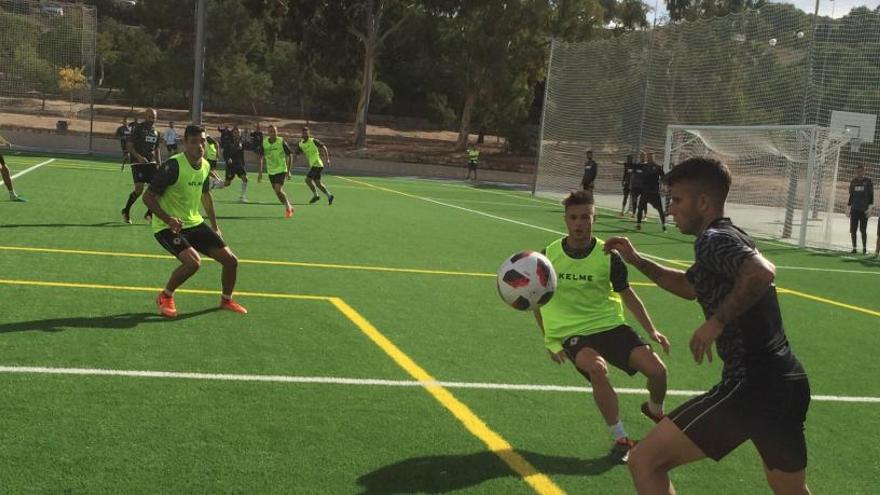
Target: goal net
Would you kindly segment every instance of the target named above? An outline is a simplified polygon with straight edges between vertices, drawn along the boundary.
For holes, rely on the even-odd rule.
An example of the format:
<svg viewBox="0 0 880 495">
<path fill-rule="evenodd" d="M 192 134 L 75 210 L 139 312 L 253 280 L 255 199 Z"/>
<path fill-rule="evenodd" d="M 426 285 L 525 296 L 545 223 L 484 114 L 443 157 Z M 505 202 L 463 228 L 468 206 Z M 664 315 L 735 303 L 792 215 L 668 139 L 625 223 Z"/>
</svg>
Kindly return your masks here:
<svg viewBox="0 0 880 495">
<path fill-rule="evenodd" d="M 80 152 L 88 151 L 91 118 L 90 113 L 91 86 L 94 79 L 96 48 L 96 11 L 94 7 L 82 4 L 28 0 L 0 1 L 0 144 L 17 149 Z"/>
<path fill-rule="evenodd" d="M 880 135 L 875 131 L 880 117 L 880 91 L 875 90 L 880 76 L 880 11 L 854 9 L 842 18 L 813 17 L 788 4 L 770 3 L 758 9 L 724 17 L 674 23 L 585 42 L 553 41 L 550 50 L 536 172 L 532 188 L 536 194 L 557 198 L 581 186 L 586 151 L 591 151 L 599 167 L 593 194 L 606 215 L 622 211 L 624 162 L 629 154 L 638 162 L 640 152 L 654 152 L 655 161 L 669 167 L 680 158 L 705 154 L 723 158 L 733 170 L 735 190 L 731 200 L 747 207 L 746 214 L 762 212 L 763 218 L 734 215 L 733 221 L 758 223 L 748 231 L 803 245 L 849 247 L 848 224 L 843 225 L 848 184 L 860 165 L 876 185 L 880 180 Z M 674 129 L 669 156 L 663 157 L 669 126 L 686 126 Z M 843 131 L 851 132 L 851 144 L 839 146 L 845 140 Z M 837 187 L 831 186 L 836 171 Z"/>
<path fill-rule="evenodd" d="M 737 224 L 750 233 L 781 239 L 790 239 L 801 246 L 827 247 L 848 242 L 848 226 L 845 210 L 847 190 L 838 183 L 840 149 L 850 140 L 846 134 L 834 133 L 828 128 L 814 125 L 764 126 L 700 126 L 670 125 L 667 129 L 664 164 L 676 164 L 693 157 L 706 157 L 720 160 L 728 166 L 734 179 L 727 201 L 726 214 L 736 219 Z"/>
</svg>

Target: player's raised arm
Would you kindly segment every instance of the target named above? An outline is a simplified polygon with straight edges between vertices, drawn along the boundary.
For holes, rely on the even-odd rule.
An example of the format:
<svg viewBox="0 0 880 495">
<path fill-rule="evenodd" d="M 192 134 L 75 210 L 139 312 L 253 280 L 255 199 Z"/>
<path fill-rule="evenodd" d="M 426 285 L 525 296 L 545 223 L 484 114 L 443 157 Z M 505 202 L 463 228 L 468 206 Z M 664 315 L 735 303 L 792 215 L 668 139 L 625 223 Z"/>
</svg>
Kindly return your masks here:
<svg viewBox="0 0 880 495">
<path fill-rule="evenodd" d="M 662 288 L 684 299 L 692 300 L 697 297 L 693 287 L 687 279 L 684 271 L 663 266 L 644 257 L 636 251 L 629 239 L 625 237 L 613 237 L 606 240 L 604 248 L 606 255 L 612 251 L 617 251 L 624 261 L 633 266 L 655 283 Z"/>
</svg>

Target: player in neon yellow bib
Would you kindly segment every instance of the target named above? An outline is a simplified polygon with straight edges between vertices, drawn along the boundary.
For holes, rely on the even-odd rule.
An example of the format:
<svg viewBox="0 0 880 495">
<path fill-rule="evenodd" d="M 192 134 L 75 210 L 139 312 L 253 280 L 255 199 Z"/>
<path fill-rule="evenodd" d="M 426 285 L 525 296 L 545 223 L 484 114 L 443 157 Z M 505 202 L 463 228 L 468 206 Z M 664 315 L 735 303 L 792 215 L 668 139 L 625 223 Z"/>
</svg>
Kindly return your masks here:
<svg viewBox="0 0 880 495">
<path fill-rule="evenodd" d="M 291 156 L 291 151 L 284 139 L 278 135 L 276 126 L 270 125 L 268 129 L 268 136 L 263 139 L 262 145 L 258 148 L 260 157 L 258 177 L 260 183 L 262 179 L 264 165 L 266 166 L 273 189 L 278 199 L 285 207 L 285 217 L 290 218 L 293 214 L 294 210 L 283 188 L 285 180 L 291 176 L 290 172 L 292 163 Z"/>
<path fill-rule="evenodd" d="M 158 169 L 144 197 L 144 202 L 153 213 L 152 223 L 155 239 L 182 263 L 173 272 L 164 289 L 156 299 L 160 313 L 168 319 L 178 316 L 173 296 L 175 290 L 196 273 L 201 263 L 199 252 L 216 260 L 222 265 L 222 292 L 220 308 L 243 314 L 247 313 L 246 309 L 233 300 L 232 296 L 236 281 L 238 260 L 220 235 L 209 185 L 210 166 L 204 157 L 206 142 L 205 132 L 200 126 L 190 125 L 184 130 L 184 153 L 175 154 Z M 207 226 L 200 212 L 199 205 L 204 208 L 211 226 Z"/>
<path fill-rule="evenodd" d="M 665 336 L 656 330 L 644 306 L 627 281 L 626 265 L 615 252 L 607 256 L 603 252 L 603 242 L 592 235 L 592 226 L 595 220 L 595 208 L 592 194 L 587 191 L 577 191 L 564 200 L 567 236 L 550 244 L 544 252 L 553 264 L 558 276 L 557 290 L 552 300 L 536 312 L 535 316 L 552 360 L 560 364 L 568 359 L 592 385 L 594 399 L 615 440 L 608 458 L 614 462 L 625 463 L 634 444 L 627 435 L 620 417 L 617 397 L 607 375 L 609 363 L 631 375 L 639 372 L 646 376 L 650 400 L 642 405 L 642 412 L 656 422 L 662 420 L 666 386 L 666 367 L 657 355 L 626 323 L 623 312 L 624 304 L 652 339 L 668 353 L 669 343 Z"/>
<path fill-rule="evenodd" d="M 309 127 L 302 127 L 302 140 L 297 143 L 296 155 L 304 155 L 309 168 L 305 181 L 306 184 L 310 189 L 313 195 L 310 204 L 317 202 L 320 198 L 316 190 L 316 186 L 327 196 L 328 204 L 332 205 L 335 198 L 333 194 L 328 191 L 321 181 L 323 169 L 330 166 L 330 156 L 328 148 L 320 141 L 311 137 Z M 326 159 L 326 165 L 319 154 L 322 149 Z"/>
</svg>

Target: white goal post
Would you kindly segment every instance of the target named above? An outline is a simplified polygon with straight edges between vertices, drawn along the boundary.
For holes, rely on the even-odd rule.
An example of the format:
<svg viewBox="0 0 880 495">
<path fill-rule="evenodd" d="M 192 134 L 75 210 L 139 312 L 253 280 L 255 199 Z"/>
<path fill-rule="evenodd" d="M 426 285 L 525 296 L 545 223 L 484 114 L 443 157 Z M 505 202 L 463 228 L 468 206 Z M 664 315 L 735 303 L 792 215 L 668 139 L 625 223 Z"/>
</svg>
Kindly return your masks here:
<svg viewBox="0 0 880 495">
<path fill-rule="evenodd" d="M 690 157 L 708 157 L 720 160 L 729 167 L 733 180 L 727 203 L 727 215 L 746 230 L 754 234 L 796 242 L 797 246 L 829 247 L 848 244 L 845 210 L 846 184 L 838 183 L 840 148 L 849 141 L 849 136 L 818 125 L 764 125 L 742 126 L 708 125 L 668 125 L 663 162 L 667 171 L 676 164 Z"/>
</svg>

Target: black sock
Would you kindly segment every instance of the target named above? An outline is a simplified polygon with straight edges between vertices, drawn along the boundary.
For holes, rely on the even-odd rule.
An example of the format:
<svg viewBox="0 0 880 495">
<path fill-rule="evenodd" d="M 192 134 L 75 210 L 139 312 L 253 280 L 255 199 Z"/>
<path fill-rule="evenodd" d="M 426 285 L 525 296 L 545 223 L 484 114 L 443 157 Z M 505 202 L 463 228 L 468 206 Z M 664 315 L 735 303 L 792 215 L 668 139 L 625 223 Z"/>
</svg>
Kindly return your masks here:
<svg viewBox="0 0 880 495">
<path fill-rule="evenodd" d="M 139 195 L 133 192 L 130 194 L 125 207 L 124 207 L 123 211 L 127 213 L 129 212 L 131 207 L 135 202 L 137 199 Z"/>
</svg>

